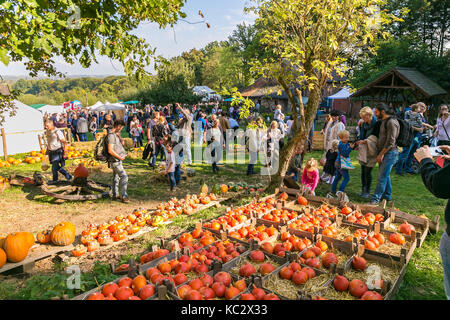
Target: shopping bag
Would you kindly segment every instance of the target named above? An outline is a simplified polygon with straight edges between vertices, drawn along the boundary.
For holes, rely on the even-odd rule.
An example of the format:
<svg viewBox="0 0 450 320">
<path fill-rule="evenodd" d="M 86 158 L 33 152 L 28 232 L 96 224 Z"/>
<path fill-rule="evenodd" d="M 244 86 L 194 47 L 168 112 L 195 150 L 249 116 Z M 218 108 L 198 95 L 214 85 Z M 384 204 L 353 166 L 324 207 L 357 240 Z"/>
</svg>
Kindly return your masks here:
<svg viewBox="0 0 450 320">
<path fill-rule="evenodd" d="M 41 168 L 43 171 L 47 171 L 50 167 L 49 157 L 47 154 L 43 159 L 41 163 Z"/>
</svg>

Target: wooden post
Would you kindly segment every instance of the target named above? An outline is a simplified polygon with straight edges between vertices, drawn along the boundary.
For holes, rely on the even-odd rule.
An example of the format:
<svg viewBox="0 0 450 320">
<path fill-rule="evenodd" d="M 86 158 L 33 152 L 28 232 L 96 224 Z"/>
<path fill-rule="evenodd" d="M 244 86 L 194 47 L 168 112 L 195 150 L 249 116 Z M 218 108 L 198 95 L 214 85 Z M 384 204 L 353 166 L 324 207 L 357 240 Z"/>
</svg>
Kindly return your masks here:
<svg viewBox="0 0 450 320">
<path fill-rule="evenodd" d="M 5 162 L 7 159 L 7 152 L 6 139 L 6 135 L 4 129 L 5 128 L 1 128 L 2 140 L 3 146 L 3 150 Z"/>
</svg>

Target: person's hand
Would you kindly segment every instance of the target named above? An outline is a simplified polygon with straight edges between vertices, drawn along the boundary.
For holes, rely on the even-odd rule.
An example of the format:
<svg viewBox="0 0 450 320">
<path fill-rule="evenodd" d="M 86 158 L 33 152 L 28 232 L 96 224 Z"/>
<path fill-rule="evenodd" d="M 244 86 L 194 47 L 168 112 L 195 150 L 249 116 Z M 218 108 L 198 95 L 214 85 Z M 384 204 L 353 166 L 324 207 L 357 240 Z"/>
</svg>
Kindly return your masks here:
<svg viewBox="0 0 450 320">
<path fill-rule="evenodd" d="M 376 161 L 377 159 L 377 163 L 381 164 L 383 160 L 384 156 L 383 154 L 380 154 L 378 155 Z"/>
<path fill-rule="evenodd" d="M 414 157 L 416 158 L 419 163 L 424 159 L 432 159 L 431 151 L 430 150 L 429 146 L 425 146 L 421 148 L 420 148 L 414 153 Z"/>
<path fill-rule="evenodd" d="M 445 145 L 441 145 L 440 148 L 443 151 L 447 153 L 447 155 L 441 157 L 444 158 L 446 160 L 450 161 L 450 146 Z"/>
</svg>

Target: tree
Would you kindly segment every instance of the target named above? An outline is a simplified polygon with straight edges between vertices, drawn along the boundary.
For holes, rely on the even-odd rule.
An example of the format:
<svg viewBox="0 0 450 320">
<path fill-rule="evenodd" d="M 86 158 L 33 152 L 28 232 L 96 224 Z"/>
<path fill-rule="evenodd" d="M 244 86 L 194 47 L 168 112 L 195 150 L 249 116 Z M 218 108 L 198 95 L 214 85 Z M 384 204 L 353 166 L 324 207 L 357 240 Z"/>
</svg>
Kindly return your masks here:
<svg viewBox="0 0 450 320">
<path fill-rule="evenodd" d="M 125 72 L 129 75 L 134 74 L 139 78 L 146 73 L 144 69 L 155 56 L 155 52 L 145 40 L 136 36 L 132 32 L 141 22 L 148 21 L 157 23 L 162 28 L 176 23 L 180 17 L 184 18 L 186 14 L 180 11 L 186 0 L 144 0 L 140 1 L 106 0 L 83 1 L 79 0 L 7 0 L 0 3 L 0 61 L 7 66 L 10 61 L 23 61 L 31 75 L 35 76 L 39 72 L 43 72 L 49 75 L 60 75 L 55 66 L 55 57 L 61 57 L 66 62 L 72 64 L 77 60 L 85 68 L 89 67 L 92 62 L 97 62 L 96 55 L 102 55 L 119 61 L 123 64 Z M 0 115 L 5 111 L 13 112 L 12 103 L 0 103 Z M 1 101 L 11 101 L 12 97 L 2 97 Z"/>
<path fill-rule="evenodd" d="M 383 5 L 385 1 L 353 0 L 254 0 L 255 5 L 247 10 L 253 11 L 258 17 L 256 23 L 260 24 L 262 29 L 261 42 L 266 49 L 267 55 L 263 60 L 254 62 L 252 70 L 268 78 L 276 79 L 286 93 L 292 107 L 293 123 L 293 137 L 280 152 L 278 171 L 272 175 L 268 190 L 273 190 L 281 185 L 290 161 L 296 147 L 304 146 L 313 123 L 321 98 L 322 89 L 335 70 L 341 76 L 345 67 L 344 63 L 352 52 L 359 49 L 380 35 L 387 36 L 385 32 L 380 32 L 379 27 L 390 22 L 393 17 L 381 11 L 377 14 L 376 6 Z M 302 91 L 309 90 L 309 100 L 305 107 L 302 102 Z"/>
</svg>

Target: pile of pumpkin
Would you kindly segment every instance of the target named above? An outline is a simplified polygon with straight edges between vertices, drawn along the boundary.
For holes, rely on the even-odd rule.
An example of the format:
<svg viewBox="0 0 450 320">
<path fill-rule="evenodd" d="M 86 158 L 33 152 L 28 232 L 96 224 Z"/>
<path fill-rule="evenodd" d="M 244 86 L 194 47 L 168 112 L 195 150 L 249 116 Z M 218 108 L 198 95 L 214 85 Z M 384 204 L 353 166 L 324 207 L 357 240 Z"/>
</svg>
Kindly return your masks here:
<svg viewBox="0 0 450 320">
<path fill-rule="evenodd" d="M 88 228 L 82 231 L 81 238 L 81 244 L 77 246 L 72 252 L 73 256 L 78 257 L 83 255 L 87 252 L 97 251 L 102 246 L 106 246 L 118 241 L 124 240 L 129 235 L 135 234 L 141 230 L 141 228 L 147 225 L 155 226 L 159 225 L 158 221 L 160 220 L 150 214 L 144 209 L 136 209 L 126 217 L 122 215 L 117 216 L 114 220 L 109 221 L 99 225 L 95 224 L 91 224 Z"/>
<path fill-rule="evenodd" d="M 66 246 L 72 244 L 75 238 L 75 226 L 69 222 L 62 222 L 57 225 L 51 230 L 40 232 L 37 234 L 36 239 L 32 233 L 28 232 L 18 232 L 10 234 L 4 238 L 0 238 L 0 269 L 8 261 L 12 263 L 17 263 L 25 260 L 28 255 L 30 248 L 34 245 L 36 240 L 40 243 L 43 244 L 51 243 L 58 246 Z"/>
<path fill-rule="evenodd" d="M 165 221 L 176 216 L 181 214 L 192 215 L 195 211 L 200 205 L 206 205 L 213 201 L 217 201 L 217 196 L 213 193 L 208 194 L 203 192 L 198 195 L 188 195 L 183 199 L 172 198 L 171 200 L 165 203 L 161 203 L 158 205 L 156 211 L 152 214 L 163 217 Z"/>
<path fill-rule="evenodd" d="M 10 157 L 5 161 L 0 160 L 0 168 L 4 167 L 7 168 L 11 167 L 11 165 L 19 165 L 23 163 L 32 164 L 38 163 L 42 161 L 44 159 L 46 152 L 46 150 L 42 150 L 39 152 L 35 151 L 31 151 L 25 158 L 18 158 Z"/>
<path fill-rule="evenodd" d="M 0 189 L 7 188 L 10 186 L 9 179 L 6 177 L 0 176 Z"/>
</svg>

